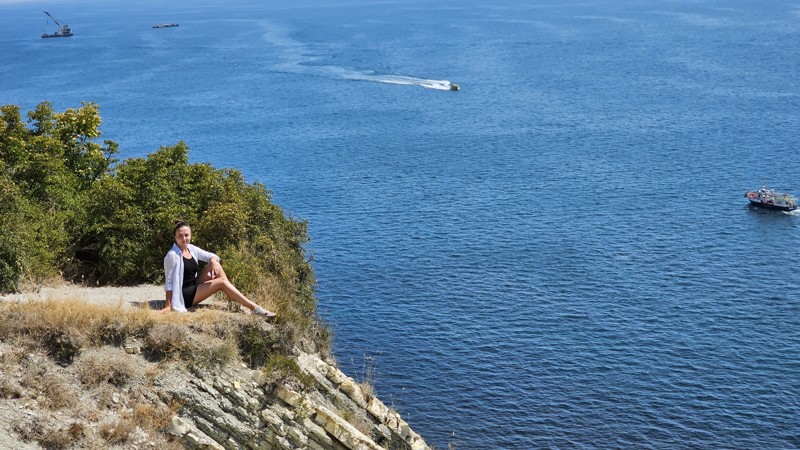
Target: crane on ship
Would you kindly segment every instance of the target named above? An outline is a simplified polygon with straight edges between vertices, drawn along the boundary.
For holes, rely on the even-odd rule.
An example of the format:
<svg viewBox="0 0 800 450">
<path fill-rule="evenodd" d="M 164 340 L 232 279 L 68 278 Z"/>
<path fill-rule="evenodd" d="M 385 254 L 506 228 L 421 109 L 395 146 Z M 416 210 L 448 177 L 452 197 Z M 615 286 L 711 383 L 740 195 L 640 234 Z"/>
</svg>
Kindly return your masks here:
<svg viewBox="0 0 800 450">
<path fill-rule="evenodd" d="M 66 37 L 73 36 L 71 30 L 67 24 L 62 25 L 61 23 L 48 12 L 44 10 L 44 12 L 55 24 L 59 26 L 59 30 L 55 32 L 50 34 L 44 32 L 41 37 L 43 38 L 60 37 Z"/>
</svg>

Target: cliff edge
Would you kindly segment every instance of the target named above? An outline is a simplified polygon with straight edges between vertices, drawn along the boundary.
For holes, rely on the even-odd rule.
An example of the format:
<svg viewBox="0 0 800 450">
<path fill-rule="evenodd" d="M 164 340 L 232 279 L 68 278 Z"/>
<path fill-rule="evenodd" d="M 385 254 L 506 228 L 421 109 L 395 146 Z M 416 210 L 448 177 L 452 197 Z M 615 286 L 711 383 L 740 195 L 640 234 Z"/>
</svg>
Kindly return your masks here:
<svg viewBox="0 0 800 450">
<path fill-rule="evenodd" d="M 343 374 L 332 359 L 309 344 L 293 340 L 290 329 L 238 311 L 230 311 L 226 302 L 215 302 L 193 313 L 158 315 L 147 308 L 164 296 L 160 285 L 129 288 L 86 288 L 63 286 L 0 298 L 0 448 L 107 448 L 118 449 L 177 448 L 202 449 L 367 449 L 428 450 L 426 442 L 394 411 L 372 394 L 370 387 Z"/>
</svg>

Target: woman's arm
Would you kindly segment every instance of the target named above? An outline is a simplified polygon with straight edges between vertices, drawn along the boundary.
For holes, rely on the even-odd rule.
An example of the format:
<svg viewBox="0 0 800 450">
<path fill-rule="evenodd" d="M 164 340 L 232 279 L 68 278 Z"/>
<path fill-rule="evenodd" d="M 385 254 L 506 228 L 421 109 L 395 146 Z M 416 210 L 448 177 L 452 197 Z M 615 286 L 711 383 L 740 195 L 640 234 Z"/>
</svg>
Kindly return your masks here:
<svg viewBox="0 0 800 450">
<path fill-rule="evenodd" d="M 191 248 L 196 252 L 197 259 L 208 263 L 208 265 L 204 268 L 204 272 L 207 272 L 210 279 L 215 279 L 221 272 L 222 274 L 222 269 L 219 256 L 213 253 L 204 250 L 196 246 L 190 244 Z"/>
<path fill-rule="evenodd" d="M 157 312 L 164 313 L 171 310 L 172 294 L 175 288 L 179 289 L 182 287 L 180 286 L 175 287 L 173 282 L 179 261 L 179 256 L 172 252 L 169 252 L 164 260 L 165 280 L 166 306 Z"/>
<path fill-rule="evenodd" d="M 172 292 L 173 291 L 165 291 L 166 293 L 166 306 L 160 310 L 158 310 L 159 313 L 163 313 L 168 312 L 171 310 Z"/>
<path fill-rule="evenodd" d="M 211 262 L 211 260 L 215 258 L 219 263 L 220 259 L 219 256 L 211 252 L 209 252 L 192 244 L 189 244 L 190 250 L 194 250 L 196 253 L 197 259 L 204 262 Z"/>
</svg>

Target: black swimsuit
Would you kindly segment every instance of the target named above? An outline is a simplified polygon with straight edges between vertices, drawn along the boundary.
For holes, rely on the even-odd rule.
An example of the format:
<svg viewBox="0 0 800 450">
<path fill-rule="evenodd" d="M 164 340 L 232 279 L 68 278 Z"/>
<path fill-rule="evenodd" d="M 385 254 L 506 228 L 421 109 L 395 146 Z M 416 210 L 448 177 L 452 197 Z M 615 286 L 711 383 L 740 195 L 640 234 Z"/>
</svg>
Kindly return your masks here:
<svg viewBox="0 0 800 450">
<path fill-rule="evenodd" d="M 196 282 L 197 273 L 199 272 L 199 267 L 198 263 L 193 257 L 187 258 L 183 257 L 184 267 L 182 289 L 183 298 L 185 307 L 188 308 L 193 305 L 197 287 Z"/>
</svg>

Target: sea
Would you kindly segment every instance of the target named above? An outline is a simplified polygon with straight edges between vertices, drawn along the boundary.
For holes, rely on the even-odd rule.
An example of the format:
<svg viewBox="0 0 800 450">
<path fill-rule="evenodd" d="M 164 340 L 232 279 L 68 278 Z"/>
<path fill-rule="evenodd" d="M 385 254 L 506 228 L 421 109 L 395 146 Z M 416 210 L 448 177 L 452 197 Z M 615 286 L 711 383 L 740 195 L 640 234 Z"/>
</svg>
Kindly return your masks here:
<svg viewBox="0 0 800 450">
<path fill-rule="evenodd" d="M 800 196 L 800 4 L 795 0 L 491 0 L 323 0 L 27 1 L 0 0 L 0 104 L 19 104 L 26 112 L 47 99 L 58 112 L 92 101 L 101 106 L 103 137 L 120 143 L 120 158 L 140 157 L 183 140 L 190 146 L 190 160 L 240 170 L 249 182 L 264 183 L 287 214 L 310 224 L 308 252 L 316 272 L 320 318 L 332 327 L 336 360 L 346 373 L 368 384 L 436 449 L 800 449 L 800 214 L 750 208 L 743 194 L 763 185 Z M 73 28 L 73 38 L 41 39 L 58 28 L 43 11 Z M 180 26 L 153 30 L 154 24 L 175 22 Z"/>
</svg>

